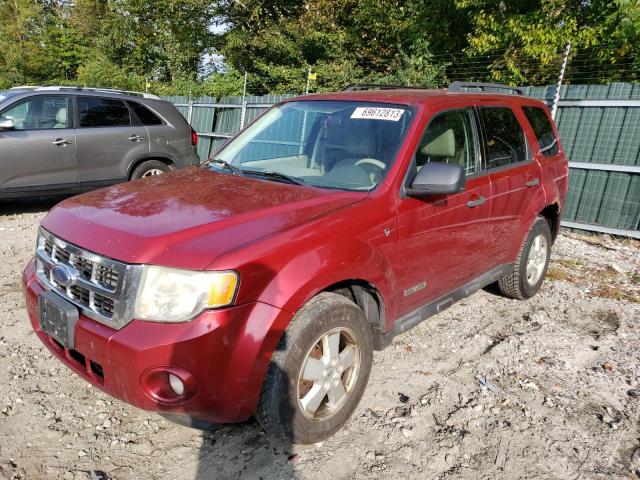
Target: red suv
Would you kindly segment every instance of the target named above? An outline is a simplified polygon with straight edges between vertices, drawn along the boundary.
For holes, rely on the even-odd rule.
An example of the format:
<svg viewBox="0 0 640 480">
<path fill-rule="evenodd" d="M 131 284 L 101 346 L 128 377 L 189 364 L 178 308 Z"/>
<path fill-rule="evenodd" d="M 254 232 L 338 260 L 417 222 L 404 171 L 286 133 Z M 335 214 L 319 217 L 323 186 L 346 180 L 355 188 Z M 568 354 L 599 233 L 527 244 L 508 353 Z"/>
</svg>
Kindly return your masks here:
<svg viewBox="0 0 640 480">
<path fill-rule="evenodd" d="M 109 394 L 144 409 L 216 423 L 244 421 L 254 414 L 266 430 L 299 443 L 316 442 L 334 433 L 349 419 L 364 391 L 372 365 L 372 351 L 386 347 L 394 337 L 493 282 L 507 297 L 525 299 L 535 294 L 543 282 L 567 189 L 568 165 L 546 105 L 507 87 L 487 84 L 455 84 L 445 91 L 355 85 L 341 92 L 290 99 L 271 108 L 228 143 L 206 165 L 115 186 L 69 199 L 56 206 L 42 221 L 35 256 L 22 275 L 31 326 L 50 351 L 77 374 Z"/>
</svg>

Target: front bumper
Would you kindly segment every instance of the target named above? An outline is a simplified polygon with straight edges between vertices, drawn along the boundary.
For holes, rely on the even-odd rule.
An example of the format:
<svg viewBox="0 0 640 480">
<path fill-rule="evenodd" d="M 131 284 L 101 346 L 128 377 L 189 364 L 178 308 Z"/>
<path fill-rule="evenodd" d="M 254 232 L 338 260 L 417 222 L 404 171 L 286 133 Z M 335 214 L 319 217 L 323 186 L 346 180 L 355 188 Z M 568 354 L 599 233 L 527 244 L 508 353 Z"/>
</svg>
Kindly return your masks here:
<svg viewBox="0 0 640 480">
<path fill-rule="evenodd" d="M 264 303 L 250 303 L 223 309 L 206 311 L 190 322 L 171 324 L 134 320 L 120 330 L 114 330 L 81 314 L 75 328 L 75 350 L 67 350 L 41 330 L 39 324 L 38 297 L 45 289 L 36 281 L 33 260 L 25 269 L 22 279 L 28 314 L 35 333 L 55 356 L 78 375 L 112 396 L 143 409 L 177 415 L 183 415 L 216 423 L 244 421 L 254 413 L 265 373 L 278 342 L 291 319 L 291 314 Z M 184 396 L 170 401 L 160 399 L 148 388 L 149 373 L 159 370 L 186 372 L 190 379 L 187 391 Z"/>
</svg>

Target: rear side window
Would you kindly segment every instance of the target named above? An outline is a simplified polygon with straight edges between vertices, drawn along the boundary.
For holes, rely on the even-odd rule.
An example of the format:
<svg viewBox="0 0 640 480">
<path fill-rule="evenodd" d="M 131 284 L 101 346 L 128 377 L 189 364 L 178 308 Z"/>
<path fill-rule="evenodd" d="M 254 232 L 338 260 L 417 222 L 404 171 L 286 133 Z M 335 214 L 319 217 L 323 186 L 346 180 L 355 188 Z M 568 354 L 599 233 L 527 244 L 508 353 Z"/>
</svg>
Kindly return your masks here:
<svg viewBox="0 0 640 480">
<path fill-rule="evenodd" d="M 143 125 L 149 126 L 152 125 L 160 125 L 163 123 L 161 119 L 156 116 L 153 112 L 143 105 L 135 102 L 129 102 L 129 104 Z"/>
<path fill-rule="evenodd" d="M 125 103 L 119 100 L 90 97 L 78 97 L 78 107 L 80 122 L 80 126 L 85 128 L 98 127 L 125 126 L 131 125 L 129 110 Z"/>
<path fill-rule="evenodd" d="M 524 133 L 512 110 L 507 107 L 481 107 L 480 112 L 485 129 L 485 134 L 484 144 L 486 155 L 486 169 L 492 169 L 527 160 L 527 153 Z"/>
<path fill-rule="evenodd" d="M 543 108 L 526 106 L 523 110 L 538 140 L 541 154 L 547 157 L 556 155 L 558 152 L 558 141 L 554 134 L 552 126 L 547 114 Z"/>
</svg>

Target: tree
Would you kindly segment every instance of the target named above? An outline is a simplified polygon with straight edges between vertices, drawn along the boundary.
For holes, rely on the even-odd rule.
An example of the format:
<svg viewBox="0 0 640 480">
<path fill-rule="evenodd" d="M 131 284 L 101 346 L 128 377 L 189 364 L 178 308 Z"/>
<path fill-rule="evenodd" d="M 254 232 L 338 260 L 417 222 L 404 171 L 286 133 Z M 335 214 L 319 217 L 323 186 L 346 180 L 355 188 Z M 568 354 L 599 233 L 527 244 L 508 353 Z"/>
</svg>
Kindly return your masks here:
<svg viewBox="0 0 640 480">
<path fill-rule="evenodd" d="M 426 10 L 423 3 L 383 0 L 329 0 L 274 2 L 267 0 L 253 0 L 247 3 L 224 2 L 218 12 L 222 22 L 230 26 L 229 31 L 220 36 L 219 47 L 229 63 L 236 69 L 248 71 L 260 83 L 254 87 L 263 92 L 302 92 L 305 86 L 307 72 L 310 67 L 317 76 L 316 88 L 322 90 L 335 90 L 347 83 L 359 80 L 408 82 L 420 86 L 434 86 L 444 80 L 443 69 L 432 62 L 428 41 L 422 28 L 422 13 Z"/>
<path fill-rule="evenodd" d="M 466 10 L 471 20 L 471 30 L 468 36 L 469 46 L 464 50 L 468 57 L 489 59 L 483 64 L 487 71 L 475 71 L 497 81 L 523 84 L 532 83 L 536 84 L 553 82 L 559 73 L 559 54 L 569 42 L 573 45 L 567 78 L 575 82 L 587 82 L 632 78 L 632 66 L 637 64 L 637 29 L 640 19 L 637 0 L 620 0 L 616 2 L 573 0 L 533 0 L 509 3 L 499 0 L 456 0 L 456 8 Z"/>
</svg>

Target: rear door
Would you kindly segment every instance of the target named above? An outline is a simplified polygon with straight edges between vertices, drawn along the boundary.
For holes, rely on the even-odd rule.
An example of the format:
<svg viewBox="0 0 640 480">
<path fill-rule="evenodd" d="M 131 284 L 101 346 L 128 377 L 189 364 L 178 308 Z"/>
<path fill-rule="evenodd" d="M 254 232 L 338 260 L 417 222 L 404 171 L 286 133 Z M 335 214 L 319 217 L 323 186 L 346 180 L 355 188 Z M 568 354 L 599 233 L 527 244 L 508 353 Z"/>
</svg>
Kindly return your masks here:
<svg viewBox="0 0 640 480">
<path fill-rule="evenodd" d="M 551 117 L 547 109 L 540 106 L 532 106 L 526 105 L 521 108 L 531 126 L 529 132 L 534 158 L 541 166 L 543 175 L 542 178 L 544 185 L 545 193 L 557 191 L 562 195 L 566 194 L 568 177 L 568 165 L 566 157 L 561 147 L 556 131 L 553 126 Z M 562 207 L 564 196 L 559 200 Z M 553 185 L 554 181 L 557 185 Z"/>
<path fill-rule="evenodd" d="M 81 188 L 102 186 L 128 180 L 128 167 L 136 160 L 148 154 L 149 150 L 149 143 L 148 134 L 144 126 L 133 120 L 132 112 L 125 101 L 115 98 L 107 98 L 96 96 L 76 96 L 78 126 L 76 133 L 79 184 Z"/>
<path fill-rule="evenodd" d="M 513 261 L 513 251 L 519 247 L 522 240 L 522 232 L 526 230 L 528 220 L 527 216 L 533 205 L 539 203 L 544 194 L 542 187 L 540 165 L 534 160 L 523 130 L 520 117 L 522 112 L 513 110 L 509 105 L 479 105 L 478 110 L 482 125 L 486 173 L 490 178 L 492 187 L 490 220 L 491 228 L 490 240 L 487 246 L 487 255 L 492 261 L 493 267 Z"/>
<path fill-rule="evenodd" d="M 488 270 L 486 257 L 487 227 L 489 212 L 490 183 L 488 177 L 481 172 L 478 132 L 474 111 L 465 103 L 459 107 L 448 106 L 434 114 L 423 134 L 411 167 L 415 171 L 428 162 L 456 163 L 464 168 L 466 175 L 466 186 L 463 192 L 451 195 L 416 198 L 407 197 L 402 199 L 398 209 L 399 231 L 399 251 L 395 253 L 394 264 L 399 285 L 400 308 L 401 314 L 407 313 L 456 289 L 484 273 Z M 409 172 L 408 181 L 414 176 Z"/>
<path fill-rule="evenodd" d="M 14 129 L 9 131 L 0 131 L 0 193 L 76 189 L 78 183 L 74 131 L 71 121 L 69 98 L 65 95 L 35 95 L 16 102 L 0 112 L 0 116 L 13 120 Z"/>
</svg>

